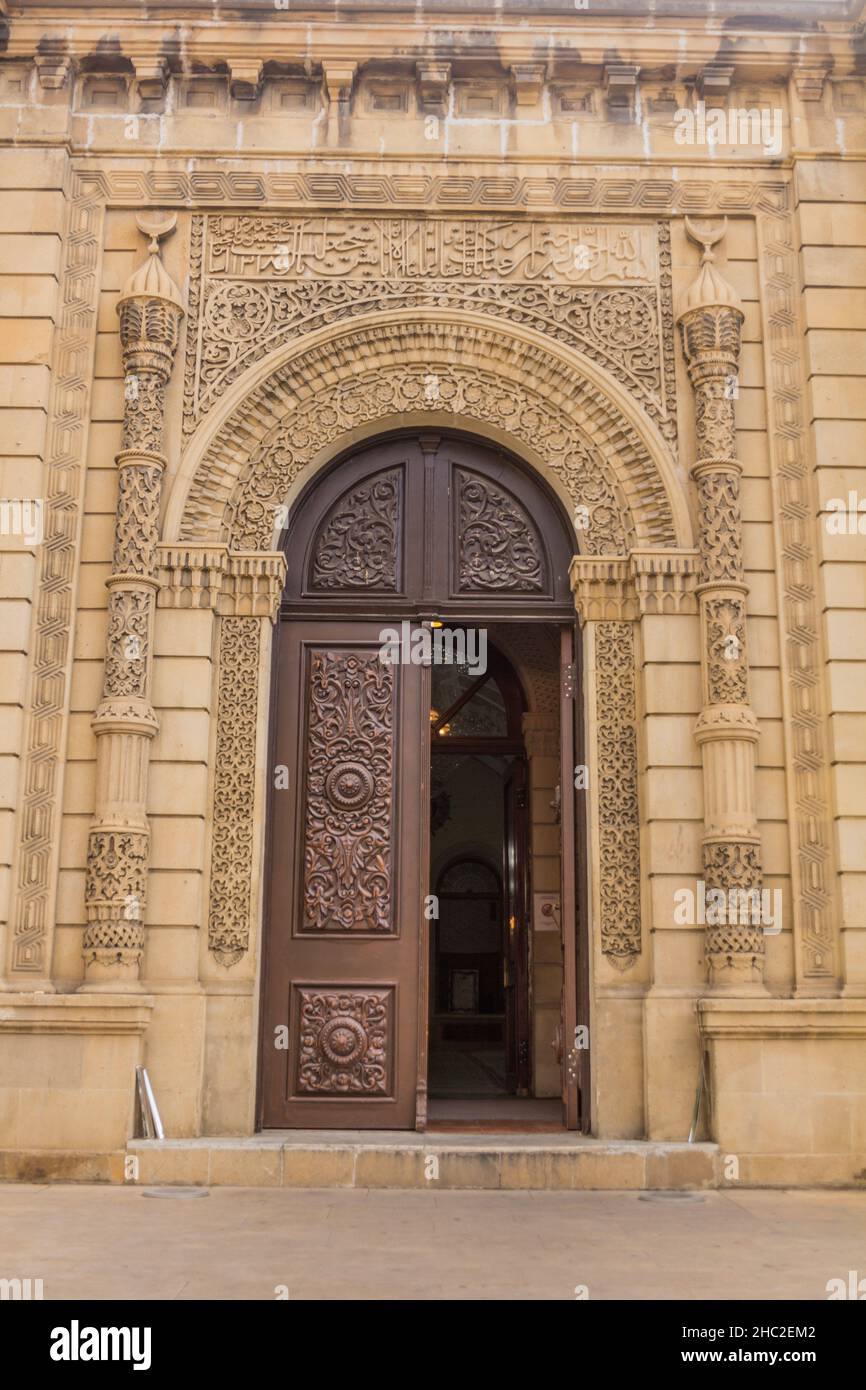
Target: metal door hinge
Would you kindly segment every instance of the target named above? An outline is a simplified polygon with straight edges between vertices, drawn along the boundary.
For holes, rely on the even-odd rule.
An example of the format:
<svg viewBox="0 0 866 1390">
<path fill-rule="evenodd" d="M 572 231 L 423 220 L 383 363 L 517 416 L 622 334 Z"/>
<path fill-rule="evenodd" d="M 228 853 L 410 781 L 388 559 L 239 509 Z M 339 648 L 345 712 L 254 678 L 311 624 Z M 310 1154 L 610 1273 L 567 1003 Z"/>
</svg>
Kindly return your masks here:
<svg viewBox="0 0 866 1390">
<path fill-rule="evenodd" d="M 575 663 L 571 663 L 562 667 L 562 683 L 561 688 L 563 697 L 568 699 L 574 698 L 576 682 L 576 667 Z"/>
</svg>

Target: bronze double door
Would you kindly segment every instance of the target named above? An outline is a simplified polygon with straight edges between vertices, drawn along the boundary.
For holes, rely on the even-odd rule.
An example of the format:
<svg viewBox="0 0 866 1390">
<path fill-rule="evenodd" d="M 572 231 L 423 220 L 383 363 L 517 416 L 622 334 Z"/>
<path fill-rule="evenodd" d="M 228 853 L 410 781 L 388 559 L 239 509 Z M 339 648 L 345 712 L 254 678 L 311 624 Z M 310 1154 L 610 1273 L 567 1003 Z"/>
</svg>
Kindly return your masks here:
<svg viewBox="0 0 866 1390">
<path fill-rule="evenodd" d="M 410 1129 L 424 1125 L 426 1089 L 429 830 L 430 667 L 412 658 L 412 645 L 426 619 L 477 626 L 512 615 L 564 618 L 571 610 L 567 571 L 572 549 L 554 500 L 507 457 L 455 438 L 399 437 L 369 447 L 330 470 L 299 503 L 287 536 L 288 582 L 276 637 L 259 1115 L 263 1127 Z M 403 660 L 383 659 L 383 633 L 399 633 Z M 565 872 L 563 914 L 575 881 Z"/>
</svg>

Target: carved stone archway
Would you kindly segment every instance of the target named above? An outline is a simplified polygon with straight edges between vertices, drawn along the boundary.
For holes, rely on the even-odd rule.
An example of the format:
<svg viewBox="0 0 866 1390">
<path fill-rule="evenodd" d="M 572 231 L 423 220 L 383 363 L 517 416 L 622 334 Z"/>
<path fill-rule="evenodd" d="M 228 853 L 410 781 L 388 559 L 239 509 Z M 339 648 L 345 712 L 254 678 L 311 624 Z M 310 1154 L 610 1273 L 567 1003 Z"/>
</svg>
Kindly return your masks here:
<svg viewBox="0 0 866 1390">
<path fill-rule="evenodd" d="M 673 455 L 653 421 L 610 374 L 581 354 L 524 327 L 498 325 L 477 314 L 427 311 L 373 315 L 320 332 L 277 352 L 241 377 L 190 443 L 175 481 L 163 533 L 168 544 L 226 545 L 234 551 L 274 550 L 285 518 L 285 507 L 318 468 L 359 438 L 411 423 L 461 425 L 520 454 L 548 480 L 572 514 L 582 508 L 581 549 L 585 554 L 627 554 L 632 548 L 692 547 L 692 534 L 684 483 Z"/>
<path fill-rule="evenodd" d="M 680 611 L 692 573 L 692 531 L 680 469 L 657 426 L 620 383 L 590 359 L 525 327 L 492 322 L 472 313 L 419 311 L 371 315 L 309 335 L 250 368 L 226 393 L 186 449 L 164 523 L 161 606 L 215 608 L 221 617 L 217 647 L 216 756 L 210 801 L 212 818 L 208 955 L 223 971 L 248 972 L 261 908 L 254 888 L 264 790 L 256 782 L 257 729 L 263 717 L 260 673 L 279 594 L 279 539 L 291 506 L 315 474 L 351 446 L 398 428 L 453 428 L 507 448 L 544 477 L 576 520 L 576 546 L 592 573 L 581 575 L 580 597 L 588 582 L 596 602 L 580 606 L 590 647 L 599 654 L 598 680 L 603 710 L 612 698 L 629 734 L 594 752 L 595 764 L 616 789 L 600 890 L 598 945 L 607 967 L 617 975 L 634 965 L 645 946 L 641 932 L 635 656 L 635 623 L 646 612 Z"/>
</svg>

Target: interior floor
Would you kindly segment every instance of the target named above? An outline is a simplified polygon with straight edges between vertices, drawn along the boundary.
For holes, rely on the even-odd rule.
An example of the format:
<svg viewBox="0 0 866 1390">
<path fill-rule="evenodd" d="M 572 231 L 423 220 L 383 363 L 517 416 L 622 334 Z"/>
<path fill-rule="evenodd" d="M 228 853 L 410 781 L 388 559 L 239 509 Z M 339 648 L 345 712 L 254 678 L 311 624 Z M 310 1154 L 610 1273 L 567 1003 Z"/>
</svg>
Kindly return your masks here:
<svg viewBox="0 0 866 1390">
<path fill-rule="evenodd" d="M 559 1098 L 540 1098 L 500 1096 L 483 1098 L 437 1098 L 429 1100 L 427 1130 L 433 1132 L 505 1133 L 556 1132 L 564 1129 L 562 1118 L 562 1105 Z"/>
</svg>

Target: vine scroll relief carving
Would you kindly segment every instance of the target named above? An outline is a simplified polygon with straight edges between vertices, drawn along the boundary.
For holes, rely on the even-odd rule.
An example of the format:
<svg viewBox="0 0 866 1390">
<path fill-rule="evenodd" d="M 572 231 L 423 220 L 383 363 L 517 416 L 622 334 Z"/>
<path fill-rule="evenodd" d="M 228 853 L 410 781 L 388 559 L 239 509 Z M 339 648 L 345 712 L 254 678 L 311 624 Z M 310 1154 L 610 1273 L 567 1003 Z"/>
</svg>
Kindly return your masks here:
<svg viewBox="0 0 866 1390">
<path fill-rule="evenodd" d="M 533 328 L 586 354 L 622 383 L 672 443 L 676 430 L 669 224 L 628 224 L 438 218 L 210 214 L 192 219 L 190 315 L 184 394 L 184 434 L 187 438 L 239 374 L 283 343 L 336 322 L 383 309 L 427 308 L 472 310 Z"/>
</svg>

